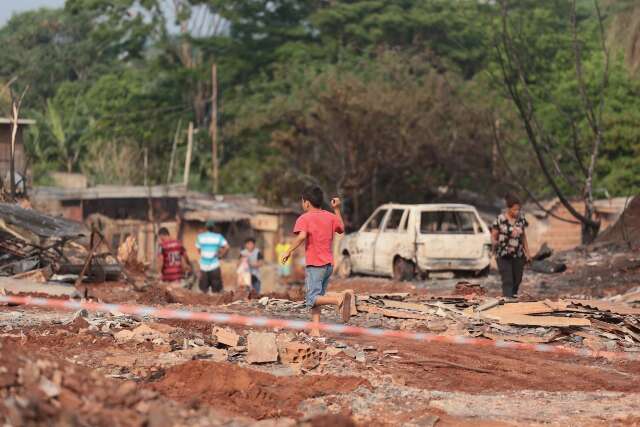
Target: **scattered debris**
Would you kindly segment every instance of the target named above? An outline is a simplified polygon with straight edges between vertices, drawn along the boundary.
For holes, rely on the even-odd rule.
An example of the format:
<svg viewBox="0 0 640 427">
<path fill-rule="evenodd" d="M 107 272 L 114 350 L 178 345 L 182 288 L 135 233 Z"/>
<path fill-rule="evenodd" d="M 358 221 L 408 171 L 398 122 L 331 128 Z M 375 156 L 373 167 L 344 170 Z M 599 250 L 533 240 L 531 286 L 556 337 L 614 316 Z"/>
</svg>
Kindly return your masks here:
<svg viewBox="0 0 640 427">
<path fill-rule="evenodd" d="M 476 296 L 482 296 L 486 295 L 486 290 L 479 284 L 464 281 L 456 284 L 454 292 L 455 295 Z"/>
<path fill-rule="evenodd" d="M 553 251 L 548 245 L 545 241 L 538 251 L 532 258 L 535 261 L 540 261 L 548 258 L 552 256 L 553 255 Z"/>
<path fill-rule="evenodd" d="M 531 264 L 531 269 L 536 272 L 550 274 L 565 272 L 567 268 L 565 263 L 549 261 L 550 260 L 534 260 Z"/>
<path fill-rule="evenodd" d="M 118 280 L 123 272 L 115 257 L 109 251 L 93 254 L 93 232 L 87 249 L 85 240 L 90 234 L 83 224 L 68 220 L 43 214 L 31 209 L 25 209 L 17 205 L 0 203 L 0 276 L 11 276 L 17 279 L 26 279 L 44 284 L 53 277 L 73 275 L 75 279 L 86 274 L 89 280 L 98 282 Z"/>
</svg>

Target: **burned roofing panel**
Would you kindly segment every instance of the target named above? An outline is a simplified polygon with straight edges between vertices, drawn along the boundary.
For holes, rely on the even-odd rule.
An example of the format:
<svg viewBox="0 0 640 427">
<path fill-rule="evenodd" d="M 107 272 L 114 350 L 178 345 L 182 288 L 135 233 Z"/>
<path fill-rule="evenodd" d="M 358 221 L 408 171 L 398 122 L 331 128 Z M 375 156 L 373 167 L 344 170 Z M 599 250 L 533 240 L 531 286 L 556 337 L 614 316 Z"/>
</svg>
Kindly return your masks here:
<svg viewBox="0 0 640 427">
<path fill-rule="evenodd" d="M 80 223 L 61 218 L 45 215 L 34 210 L 30 209 L 26 209 L 14 204 L 4 203 L 0 203 L 0 228 L 12 234 L 22 234 L 26 232 L 44 239 L 53 238 L 59 238 L 64 239 L 87 235 L 88 233 L 85 227 Z"/>
<path fill-rule="evenodd" d="M 163 186 L 99 186 L 87 188 L 69 188 L 47 187 L 38 187 L 33 189 L 32 193 L 32 197 L 36 199 L 48 200 L 80 200 L 103 199 L 150 198 L 177 198 L 184 197 L 186 193 L 186 188 L 182 185 L 165 185 Z"/>
</svg>

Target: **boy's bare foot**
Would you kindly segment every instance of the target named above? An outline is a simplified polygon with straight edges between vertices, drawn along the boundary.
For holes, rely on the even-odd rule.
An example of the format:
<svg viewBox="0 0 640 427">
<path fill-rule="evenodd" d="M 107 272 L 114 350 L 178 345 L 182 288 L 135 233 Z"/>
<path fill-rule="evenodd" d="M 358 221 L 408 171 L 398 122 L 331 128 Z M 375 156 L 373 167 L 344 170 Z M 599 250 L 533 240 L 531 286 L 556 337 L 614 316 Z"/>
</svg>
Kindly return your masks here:
<svg viewBox="0 0 640 427">
<path fill-rule="evenodd" d="M 341 300 L 338 306 L 339 311 L 340 311 L 343 323 L 347 323 L 351 316 L 351 301 L 352 295 L 348 292 L 343 292 Z"/>
<path fill-rule="evenodd" d="M 309 335 L 312 337 L 320 337 L 320 331 L 317 329 L 312 329 Z"/>
</svg>

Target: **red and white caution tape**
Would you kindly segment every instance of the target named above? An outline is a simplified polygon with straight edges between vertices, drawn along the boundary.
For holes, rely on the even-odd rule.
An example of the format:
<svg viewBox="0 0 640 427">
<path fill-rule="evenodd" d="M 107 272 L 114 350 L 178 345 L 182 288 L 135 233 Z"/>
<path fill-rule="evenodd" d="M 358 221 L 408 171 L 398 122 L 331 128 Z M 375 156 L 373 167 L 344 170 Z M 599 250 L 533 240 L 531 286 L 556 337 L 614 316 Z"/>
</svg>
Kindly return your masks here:
<svg viewBox="0 0 640 427">
<path fill-rule="evenodd" d="M 125 314 L 144 316 L 152 316 L 157 318 L 202 321 L 223 324 L 275 328 L 294 330 L 309 330 L 316 329 L 337 334 L 394 338 L 418 341 L 500 348 L 505 349 L 524 350 L 584 357 L 604 357 L 609 359 L 626 360 L 640 360 L 640 354 L 617 352 L 602 352 L 541 344 L 533 344 L 465 337 L 466 336 L 446 336 L 433 334 L 351 326 L 339 324 L 321 323 L 316 323 L 300 320 L 292 320 L 262 317 L 253 317 L 223 313 L 196 312 L 185 310 L 178 310 L 139 305 L 84 302 L 73 300 L 50 299 L 26 296 L 0 296 L 0 303 L 9 303 L 21 305 L 47 307 L 72 311 L 84 309 L 89 311 L 108 312 L 119 312 Z"/>
</svg>

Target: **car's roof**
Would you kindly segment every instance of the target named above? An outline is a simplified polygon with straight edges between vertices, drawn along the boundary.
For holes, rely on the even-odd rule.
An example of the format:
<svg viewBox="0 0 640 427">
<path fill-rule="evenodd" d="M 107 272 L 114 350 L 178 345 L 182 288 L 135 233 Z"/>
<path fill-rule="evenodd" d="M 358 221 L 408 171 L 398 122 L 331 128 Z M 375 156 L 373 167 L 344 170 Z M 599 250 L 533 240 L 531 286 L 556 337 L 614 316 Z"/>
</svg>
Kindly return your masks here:
<svg viewBox="0 0 640 427">
<path fill-rule="evenodd" d="M 477 209 L 474 206 L 466 204 L 447 203 L 441 204 L 405 204 L 389 203 L 379 206 L 382 208 L 414 208 L 422 210 L 473 210 Z"/>
</svg>

